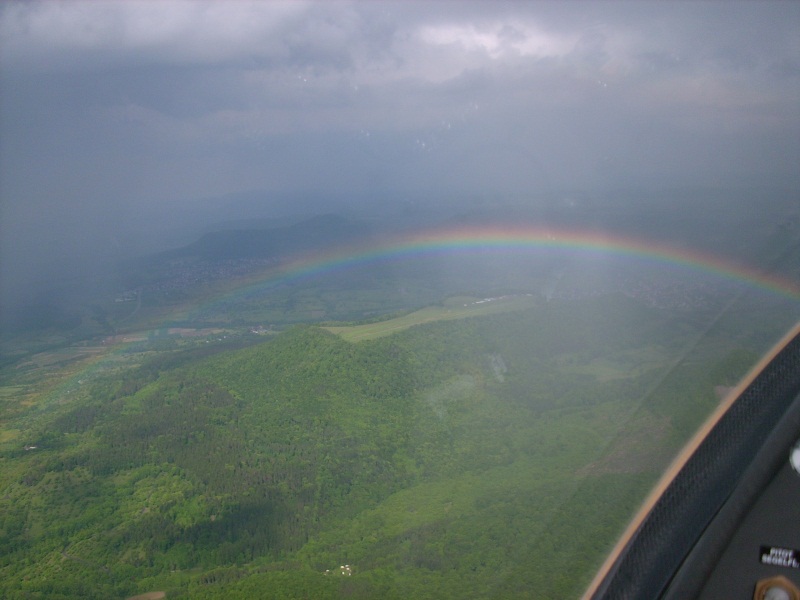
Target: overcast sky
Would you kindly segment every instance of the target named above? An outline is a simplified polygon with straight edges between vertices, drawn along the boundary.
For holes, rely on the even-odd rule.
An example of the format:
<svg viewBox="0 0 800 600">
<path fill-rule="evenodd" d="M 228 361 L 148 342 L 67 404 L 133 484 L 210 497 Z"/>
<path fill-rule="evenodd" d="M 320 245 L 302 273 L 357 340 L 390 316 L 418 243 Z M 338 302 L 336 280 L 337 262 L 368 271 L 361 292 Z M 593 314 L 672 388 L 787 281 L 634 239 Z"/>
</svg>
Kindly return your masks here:
<svg viewBox="0 0 800 600">
<path fill-rule="evenodd" d="M 166 207 L 190 207 L 200 199 L 251 190 L 386 197 L 401 194 L 537 194 L 554 190 L 774 185 L 798 188 L 800 177 L 800 2 L 653 3 L 499 2 L 38 2 L 0 3 L 0 174 L 2 281 L 5 287 L 28 271 L 56 264 L 49 251 L 65 258 L 115 252 L 112 246 L 126 243 L 150 214 L 162 219 Z"/>
</svg>

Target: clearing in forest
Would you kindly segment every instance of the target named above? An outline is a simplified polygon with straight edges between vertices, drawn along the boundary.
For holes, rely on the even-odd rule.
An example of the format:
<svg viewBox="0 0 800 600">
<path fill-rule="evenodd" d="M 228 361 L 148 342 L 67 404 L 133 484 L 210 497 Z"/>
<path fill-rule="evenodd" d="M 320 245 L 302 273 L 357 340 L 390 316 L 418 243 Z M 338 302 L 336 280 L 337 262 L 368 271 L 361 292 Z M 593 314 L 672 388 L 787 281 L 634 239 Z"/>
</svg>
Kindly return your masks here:
<svg viewBox="0 0 800 600">
<path fill-rule="evenodd" d="M 389 335 L 416 325 L 443 320 L 452 320 L 482 315 L 520 310 L 532 307 L 536 300 L 530 295 L 507 295 L 503 296 L 484 298 L 459 298 L 458 302 L 446 301 L 443 306 L 431 306 L 389 320 L 352 326 L 329 326 L 324 328 L 351 342 L 368 340 Z"/>
</svg>

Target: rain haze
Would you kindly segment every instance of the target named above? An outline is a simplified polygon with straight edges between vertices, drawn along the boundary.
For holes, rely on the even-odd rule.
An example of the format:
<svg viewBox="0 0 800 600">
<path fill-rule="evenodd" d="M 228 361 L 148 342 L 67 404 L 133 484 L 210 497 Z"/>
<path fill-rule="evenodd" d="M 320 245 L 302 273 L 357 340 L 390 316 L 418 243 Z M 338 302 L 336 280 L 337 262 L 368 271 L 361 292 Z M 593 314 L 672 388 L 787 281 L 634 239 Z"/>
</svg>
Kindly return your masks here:
<svg viewBox="0 0 800 600">
<path fill-rule="evenodd" d="M 800 2 L 621 1 L 8 1 L 0 2 L 0 598 L 195 599 L 307 598 L 348 600 L 710 597 L 729 598 L 780 583 L 795 545 L 796 489 L 786 466 L 797 403 L 799 352 L 800 289 Z M 604 573 L 639 590 L 615 593 Z M 786 484 L 785 506 L 775 486 Z"/>
<path fill-rule="evenodd" d="M 5 307 L 47 291 L 54 280 L 102 278 L 111 261 L 187 243 L 213 221 L 286 215 L 292 209 L 309 214 L 352 207 L 377 212 L 395 210 L 400 203 L 454 203 L 467 198 L 511 199 L 531 203 L 578 194 L 590 199 L 619 190 L 797 188 L 800 181 L 800 3 L 665 3 L 229 2 L 168 2 L 4 2 L 0 8 L 0 161 L 2 302 Z"/>
</svg>

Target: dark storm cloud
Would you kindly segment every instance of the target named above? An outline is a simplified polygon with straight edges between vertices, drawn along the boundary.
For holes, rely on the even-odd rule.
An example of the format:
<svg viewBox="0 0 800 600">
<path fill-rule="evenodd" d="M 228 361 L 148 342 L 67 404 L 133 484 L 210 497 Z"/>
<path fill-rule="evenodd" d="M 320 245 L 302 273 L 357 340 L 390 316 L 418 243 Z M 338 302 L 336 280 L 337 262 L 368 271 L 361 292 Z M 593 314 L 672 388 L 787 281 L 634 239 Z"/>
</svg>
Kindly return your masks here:
<svg viewBox="0 0 800 600">
<path fill-rule="evenodd" d="M 800 42 L 797 37 L 800 9 L 798 3 L 554 3 L 98 2 L 19 2 L 0 5 L 2 269 L 5 290 L 35 269 L 41 275 L 53 271 L 53 255 L 86 259 L 146 247 L 147 231 L 188 220 L 198 200 L 248 190 L 375 195 L 387 193 L 475 193 L 531 195 L 556 189 L 774 184 L 797 187 L 800 156 Z"/>
</svg>

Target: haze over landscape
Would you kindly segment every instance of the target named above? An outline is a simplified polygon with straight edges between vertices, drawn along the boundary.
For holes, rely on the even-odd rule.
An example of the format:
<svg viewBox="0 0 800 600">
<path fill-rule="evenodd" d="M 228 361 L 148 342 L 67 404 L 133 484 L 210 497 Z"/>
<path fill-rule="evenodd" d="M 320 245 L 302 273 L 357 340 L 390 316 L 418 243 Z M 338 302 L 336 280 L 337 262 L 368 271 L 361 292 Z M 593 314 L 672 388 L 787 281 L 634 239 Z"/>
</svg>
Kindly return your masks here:
<svg viewBox="0 0 800 600">
<path fill-rule="evenodd" d="M 362 3 L 251 2 L 77 3 L 9 2 L 0 7 L 2 278 L 3 306 L 30 299 L 56 280 L 105 276 L 111 258 L 125 258 L 192 242 L 208 225 L 227 220 L 332 212 L 351 207 L 373 214 L 447 206 L 457 213 L 466 203 L 503 204 L 510 200 L 534 208 L 545 201 L 568 206 L 581 199 L 590 206 L 632 190 L 624 199 L 635 207 L 649 192 L 682 189 L 797 189 L 800 142 L 797 26 L 799 7 L 794 3 L 679 3 Z"/>
<path fill-rule="evenodd" d="M 687 439 L 764 353 L 800 318 L 800 4 L 793 2 L 8 2 L 0 3 L 0 596 L 7 598 L 245 598 L 394 599 L 578 597 L 635 510 Z"/>
</svg>

